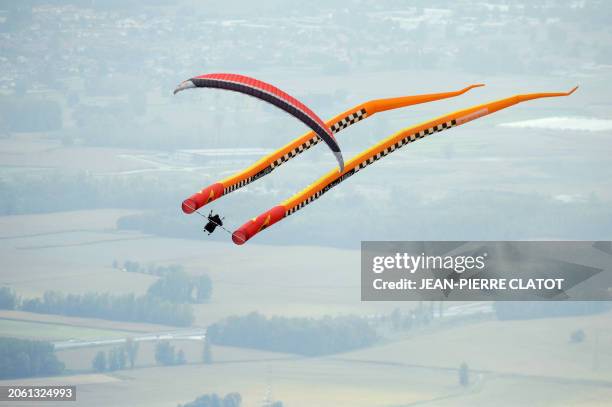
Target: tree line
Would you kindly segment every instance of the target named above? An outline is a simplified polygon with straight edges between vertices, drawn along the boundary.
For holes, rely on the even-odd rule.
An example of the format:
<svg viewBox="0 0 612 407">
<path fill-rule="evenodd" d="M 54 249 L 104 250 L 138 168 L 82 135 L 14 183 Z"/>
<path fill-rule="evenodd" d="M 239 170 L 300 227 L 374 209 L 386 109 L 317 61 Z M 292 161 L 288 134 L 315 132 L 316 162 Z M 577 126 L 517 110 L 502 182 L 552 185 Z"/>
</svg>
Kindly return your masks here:
<svg viewBox="0 0 612 407">
<path fill-rule="evenodd" d="M 176 177 L 162 176 L 152 179 L 145 177 L 98 177 L 85 171 L 76 171 L 57 168 L 43 172 L 26 172 L 4 177 L 0 181 L 0 195 L 4 198 L 0 202 L 0 214 L 6 215 L 30 213 L 47 213 L 59 211 L 104 208 L 129 208 L 148 209 L 171 208 L 175 205 L 176 195 L 180 193 L 181 184 L 177 182 Z M 184 230 L 191 230 L 187 221 Z M 45 201 L 46 205 L 36 205 L 40 201 Z M 87 200 L 78 199 L 83 196 L 88 196 Z"/>
<path fill-rule="evenodd" d="M 136 296 L 132 294 L 114 295 L 103 293 L 70 294 L 66 295 L 56 291 L 46 291 L 41 298 L 27 299 L 23 301 L 20 308 L 25 311 L 38 313 L 97 318 L 122 321 L 155 323 L 176 326 L 190 326 L 194 320 L 193 308 L 188 304 L 179 304 L 151 295 Z"/>
<path fill-rule="evenodd" d="M 514 320 L 574 316 L 595 314 L 607 311 L 612 307 L 612 303 L 605 301 L 499 301 L 494 303 L 494 309 L 498 320 Z"/>
<path fill-rule="evenodd" d="M 54 352 L 54 348 L 51 343 L 43 341 L 28 340 L 13 338 L 6 338 L 0 337 L 0 379 L 7 379 L 57 375 L 63 372 L 64 368 L 64 364 L 58 360 Z"/>
<path fill-rule="evenodd" d="M 267 318 L 256 312 L 245 316 L 233 316 L 210 326 L 207 331 L 207 337 L 214 344 L 300 354 L 307 356 L 317 356 L 337 353 L 370 346 L 378 340 L 377 334 L 367 321 L 361 318 L 349 316 L 339 317 L 326 317 L 319 319 L 277 317 Z"/>
<path fill-rule="evenodd" d="M 178 264 L 174 264 L 163 266 L 152 264 L 143 265 L 137 261 L 130 260 L 126 260 L 121 264 L 115 259 L 112 264 L 113 268 L 121 271 L 146 274 L 158 276 L 163 276 L 179 272 L 183 272 L 184 270 L 183 266 Z"/>
<path fill-rule="evenodd" d="M 46 291 L 41 298 L 26 299 L 21 300 L 10 287 L 0 287 L 0 309 L 19 309 L 30 312 L 83 317 L 92 317 L 113 320 L 156 323 L 177 326 L 190 326 L 194 320 L 193 309 L 190 304 L 206 302 L 210 299 L 213 287 L 211 279 L 206 274 L 191 276 L 183 271 L 180 266 L 169 266 L 158 280 L 149 287 L 146 295 L 138 296 L 133 294 L 113 295 L 106 293 L 65 294 L 55 291 Z"/>
<path fill-rule="evenodd" d="M 229 393 L 223 397 L 215 393 L 210 394 L 206 394 L 198 397 L 194 400 L 185 404 L 178 404 L 177 407 L 240 407 L 242 402 L 242 396 L 238 393 Z M 276 407 L 283 407 L 282 406 L 273 406 Z"/>
<path fill-rule="evenodd" d="M 9 134 L 13 132 L 30 132 L 53 131 L 59 130 L 63 127 L 62 118 L 62 108 L 59 102 L 54 100 L 26 95 L 22 96 L 13 96 L 7 97 L 0 97 L 0 136 Z"/>
<path fill-rule="evenodd" d="M 134 367 L 136 360 L 139 346 L 137 342 L 130 338 L 128 338 L 124 345 L 112 348 L 106 352 L 102 351 L 97 352 L 92 362 L 92 366 L 94 370 L 99 372 L 110 371 L 123 370 L 129 365 L 130 369 Z"/>
<path fill-rule="evenodd" d="M 139 348 L 139 344 L 131 338 L 127 338 L 124 344 L 111 348 L 106 351 L 102 350 L 97 352 L 92 360 L 92 370 L 99 372 L 114 371 L 134 368 L 137 358 Z M 182 349 L 178 349 L 167 340 L 157 341 L 155 348 L 155 360 L 158 365 L 163 366 L 169 366 L 180 365 L 188 363 L 185 353 Z M 213 364 L 211 347 L 209 341 L 205 341 L 202 350 L 201 362 L 204 364 Z"/>
<path fill-rule="evenodd" d="M 0 309 L 12 310 L 16 309 L 19 303 L 19 299 L 15 293 L 11 288 L 7 287 L 0 287 Z"/>
<path fill-rule="evenodd" d="M 173 273 L 165 275 L 159 279 L 148 288 L 148 295 L 156 297 L 176 303 L 204 303 L 210 299 L 212 292 L 212 282 L 209 276 L 205 274 L 195 276 L 191 276 L 181 270 Z"/>
<path fill-rule="evenodd" d="M 171 345 L 169 341 L 161 341 L 156 344 L 155 351 L 155 359 L 157 364 L 165 366 L 180 365 L 187 363 L 184 352 L 181 348 L 177 351 L 173 345 Z"/>
</svg>

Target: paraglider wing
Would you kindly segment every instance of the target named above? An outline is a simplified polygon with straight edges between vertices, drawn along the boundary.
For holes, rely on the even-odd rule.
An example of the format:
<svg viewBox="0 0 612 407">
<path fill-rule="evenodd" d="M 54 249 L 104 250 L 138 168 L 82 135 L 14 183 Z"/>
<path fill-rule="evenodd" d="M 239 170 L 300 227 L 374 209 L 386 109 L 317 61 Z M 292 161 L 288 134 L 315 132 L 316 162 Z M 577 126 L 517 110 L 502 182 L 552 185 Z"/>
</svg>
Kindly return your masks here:
<svg viewBox="0 0 612 407">
<path fill-rule="evenodd" d="M 239 189 L 270 173 L 280 166 L 316 145 L 322 140 L 312 129 L 306 133 L 290 142 L 284 146 L 259 160 L 247 168 L 202 189 L 184 200 L 182 204 L 182 211 L 189 214 L 221 197 Z M 456 91 L 378 99 L 371 100 L 360 104 L 339 114 L 325 122 L 335 135 L 347 128 L 380 112 L 443 99 L 458 96 L 476 87 L 485 86 L 482 84 L 475 84 Z M 189 82 L 185 82 L 186 86 L 196 86 Z"/>
<path fill-rule="evenodd" d="M 274 86 L 265 82 L 249 77 L 237 74 L 221 73 L 201 75 L 190 79 L 183 82 L 175 89 L 174 94 L 186 89 L 197 87 L 210 88 L 218 88 L 237 92 L 249 95 L 265 101 L 274 105 L 295 117 L 313 130 L 328 146 L 331 149 L 339 163 L 340 171 L 344 170 L 344 163 L 340 148 L 330 128 L 313 112 L 309 108 L 293 97 Z"/>
<path fill-rule="evenodd" d="M 567 92 L 521 94 L 460 110 L 417 125 L 409 127 L 399 131 L 359 154 L 347 162 L 345 170 L 341 173 L 331 171 L 300 192 L 271 209 L 248 221 L 232 233 L 232 241 L 239 246 L 245 243 L 256 234 L 303 208 L 317 199 L 334 187 L 365 168 L 404 146 L 438 132 L 450 129 L 525 101 L 542 98 L 568 96 L 575 92 L 577 87 Z"/>
</svg>

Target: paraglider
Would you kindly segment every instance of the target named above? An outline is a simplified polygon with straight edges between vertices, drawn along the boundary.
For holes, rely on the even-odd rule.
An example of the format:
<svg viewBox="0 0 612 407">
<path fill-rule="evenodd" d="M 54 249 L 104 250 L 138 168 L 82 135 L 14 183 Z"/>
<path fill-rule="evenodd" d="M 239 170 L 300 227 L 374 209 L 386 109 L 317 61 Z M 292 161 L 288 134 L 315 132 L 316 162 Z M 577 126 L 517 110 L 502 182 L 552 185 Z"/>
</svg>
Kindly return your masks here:
<svg viewBox="0 0 612 407">
<path fill-rule="evenodd" d="M 296 118 L 312 129 L 328 146 L 334 154 L 338 162 L 340 171 L 344 170 L 344 163 L 340 148 L 332 133 L 331 129 L 310 109 L 298 100 L 276 87 L 268 83 L 243 75 L 227 73 L 215 73 L 197 76 L 182 82 L 174 91 L 174 94 L 186 89 L 193 88 L 215 88 L 238 92 L 263 100 L 283 110 Z"/>
<path fill-rule="evenodd" d="M 321 139 L 313 130 L 299 137 L 276 151 L 261 159 L 251 166 L 225 179 L 206 187 L 184 200 L 181 208 L 185 213 L 189 214 L 219 198 L 247 185 L 268 174 L 283 164 L 319 143 Z M 483 86 L 482 84 L 475 84 L 456 91 L 372 100 L 358 105 L 336 116 L 325 123 L 336 134 L 354 124 L 372 116 L 377 113 L 409 106 L 458 96 L 476 87 Z"/>
<path fill-rule="evenodd" d="M 258 233 L 314 201 L 334 187 L 366 167 L 404 146 L 435 133 L 449 129 L 528 100 L 571 95 L 577 87 L 568 92 L 522 94 L 460 110 L 402 130 L 394 134 L 362 152 L 341 166 L 341 171 L 332 170 L 302 191 L 269 210 L 248 221 L 232 233 L 222 225 L 222 218 L 212 219 L 212 211 L 207 218 L 213 231 L 218 225 L 232 235 L 232 241 L 240 246 Z M 182 202 L 182 211 L 188 214 L 195 212 L 205 217 L 197 209 L 272 172 L 274 169 L 325 139 L 314 127 L 310 126 L 312 130 L 258 161 L 248 168 L 203 189 Z M 346 128 L 379 112 L 457 96 L 483 84 L 474 84 L 458 91 L 383 99 L 372 100 L 361 104 L 340 114 L 324 123 L 322 127 L 335 134 Z M 199 79 L 217 81 L 217 75 L 221 75 L 225 80 L 231 78 L 237 80 L 244 77 L 227 74 L 214 74 L 193 78 L 182 83 L 175 91 L 198 86 L 221 87 L 227 84 L 197 82 Z M 263 87 L 259 81 L 247 78 L 250 84 L 257 83 L 253 88 Z M 237 91 L 250 94 L 256 94 L 255 90 L 242 90 Z M 237 84 L 233 90 L 238 89 Z"/>
</svg>

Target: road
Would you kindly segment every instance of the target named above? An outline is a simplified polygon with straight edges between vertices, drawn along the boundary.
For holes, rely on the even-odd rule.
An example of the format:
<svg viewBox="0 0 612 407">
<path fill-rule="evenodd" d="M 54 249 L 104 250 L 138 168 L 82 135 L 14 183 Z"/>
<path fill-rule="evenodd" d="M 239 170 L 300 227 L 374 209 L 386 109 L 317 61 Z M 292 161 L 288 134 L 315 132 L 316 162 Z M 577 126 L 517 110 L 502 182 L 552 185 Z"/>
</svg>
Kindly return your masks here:
<svg viewBox="0 0 612 407">
<path fill-rule="evenodd" d="M 186 340 L 203 341 L 206 335 L 206 328 L 191 328 L 181 330 L 160 332 L 131 336 L 129 338 L 136 342 L 144 342 L 164 340 Z M 115 339 L 85 340 L 72 340 L 53 342 L 55 350 L 62 350 L 79 348 L 122 344 L 126 342 L 127 338 L 119 338 Z"/>
</svg>

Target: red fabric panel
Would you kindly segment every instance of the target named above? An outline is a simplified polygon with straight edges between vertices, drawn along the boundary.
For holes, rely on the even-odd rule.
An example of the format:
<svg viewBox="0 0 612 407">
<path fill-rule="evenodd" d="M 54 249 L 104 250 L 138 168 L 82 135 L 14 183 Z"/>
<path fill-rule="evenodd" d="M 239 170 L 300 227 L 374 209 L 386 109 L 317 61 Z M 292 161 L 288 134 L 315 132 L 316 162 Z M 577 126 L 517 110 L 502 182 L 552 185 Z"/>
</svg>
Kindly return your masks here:
<svg viewBox="0 0 612 407">
<path fill-rule="evenodd" d="M 223 195 L 224 189 L 223 185 L 220 183 L 216 183 L 212 185 L 207 187 L 201 191 L 184 200 L 182 204 L 182 209 L 184 213 L 189 214 L 194 212 L 198 209 L 212 201 L 217 199 Z"/>
<path fill-rule="evenodd" d="M 242 245 L 243 244 L 256 234 L 285 217 L 285 208 L 279 205 L 260 215 L 256 218 L 249 221 L 233 232 L 232 237 L 233 242 L 238 245 Z"/>
<path fill-rule="evenodd" d="M 237 74 L 221 73 L 212 73 L 194 77 L 198 79 L 215 79 L 223 81 L 230 81 L 244 84 L 244 85 L 261 90 L 274 95 L 304 112 L 313 120 L 322 127 L 331 138 L 335 140 L 334 136 L 328 126 L 312 111 L 298 100 L 274 86 L 265 82 L 249 77 Z"/>
</svg>

